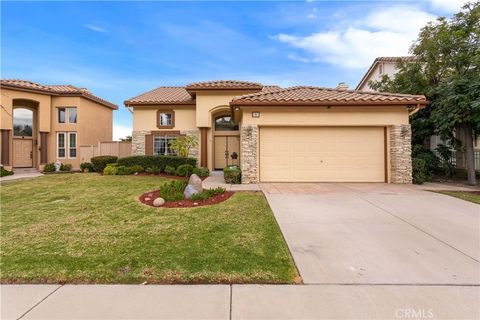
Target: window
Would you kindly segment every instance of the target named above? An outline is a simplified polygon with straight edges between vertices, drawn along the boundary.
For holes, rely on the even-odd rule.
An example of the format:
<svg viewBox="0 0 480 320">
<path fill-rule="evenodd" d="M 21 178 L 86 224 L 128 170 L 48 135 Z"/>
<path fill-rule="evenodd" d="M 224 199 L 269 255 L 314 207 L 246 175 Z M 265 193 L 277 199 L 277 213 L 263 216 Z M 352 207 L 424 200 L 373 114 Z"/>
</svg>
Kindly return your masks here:
<svg viewBox="0 0 480 320">
<path fill-rule="evenodd" d="M 66 119 L 66 109 L 64 108 L 58 108 L 58 123 L 65 123 Z"/>
<path fill-rule="evenodd" d="M 14 136 L 29 137 L 33 137 L 33 111 L 25 108 L 15 108 L 13 111 L 13 126 Z"/>
<path fill-rule="evenodd" d="M 62 132 L 58 132 L 57 135 L 57 158 L 65 158 L 66 156 L 66 133 Z"/>
<path fill-rule="evenodd" d="M 76 154 L 77 148 L 76 150 L 77 144 L 77 134 L 74 132 L 70 132 L 69 135 L 69 158 L 76 158 Z"/>
<path fill-rule="evenodd" d="M 68 151 L 68 158 L 75 159 L 77 155 L 77 132 L 57 132 L 57 158 L 62 159 L 67 158 L 67 149 Z"/>
<path fill-rule="evenodd" d="M 175 155 L 175 153 L 170 147 L 170 145 L 171 141 L 175 140 L 176 136 L 172 135 L 156 135 L 158 136 L 154 136 L 154 140 L 153 153 L 156 155 Z"/>
<path fill-rule="evenodd" d="M 227 115 L 223 115 L 225 116 L 219 116 L 215 118 L 215 130 L 218 131 L 233 131 L 238 130 L 238 125 L 234 125 L 231 120 L 231 117 Z"/>
<path fill-rule="evenodd" d="M 163 129 L 168 128 L 172 128 L 174 127 L 175 119 L 175 115 L 173 110 L 158 110 L 157 113 L 157 127 Z"/>
<path fill-rule="evenodd" d="M 383 74 L 383 64 L 379 64 L 379 73 L 380 75 Z"/>
<path fill-rule="evenodd" d="M 77 108 L 75 107 L 69 107 L 68 109 L 67 107 L 68 113 L 68 122 L 71 123 L 77 123 Z"/>
</svg>

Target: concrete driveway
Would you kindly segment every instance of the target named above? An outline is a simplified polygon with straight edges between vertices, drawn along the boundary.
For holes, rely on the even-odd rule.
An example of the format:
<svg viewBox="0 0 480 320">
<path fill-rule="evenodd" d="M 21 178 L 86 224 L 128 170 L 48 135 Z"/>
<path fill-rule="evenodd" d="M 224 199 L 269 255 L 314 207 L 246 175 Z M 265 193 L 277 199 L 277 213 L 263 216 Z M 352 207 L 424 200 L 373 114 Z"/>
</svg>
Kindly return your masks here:
<svg viewBox="0 0 480 320">
<path fill-rule="evenodd" d="M 261 187 L 265 194 L 283 233 L 304 282 L 308 284 L 387 284 L 480 285 L 480 206 L 451 197 L 421 190 L 415 186 L 378 184 L 320 184 L 262 184 Z"/>
</svg>

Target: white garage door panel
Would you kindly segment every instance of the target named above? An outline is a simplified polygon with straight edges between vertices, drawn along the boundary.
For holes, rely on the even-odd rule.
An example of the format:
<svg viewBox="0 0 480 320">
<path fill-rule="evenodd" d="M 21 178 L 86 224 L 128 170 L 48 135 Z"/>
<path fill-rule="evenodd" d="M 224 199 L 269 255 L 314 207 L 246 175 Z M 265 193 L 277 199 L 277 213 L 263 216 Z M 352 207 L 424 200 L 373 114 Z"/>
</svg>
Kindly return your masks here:
<svg viewBox="0 0 480 320">
<path fill-rule="evenodd" d="M 281 128 L 267 127 L 260 129 L 260 180 L 266 182 L 385 182 L 384 128 L 380 127 L 285 127 Z"/>
</svg>

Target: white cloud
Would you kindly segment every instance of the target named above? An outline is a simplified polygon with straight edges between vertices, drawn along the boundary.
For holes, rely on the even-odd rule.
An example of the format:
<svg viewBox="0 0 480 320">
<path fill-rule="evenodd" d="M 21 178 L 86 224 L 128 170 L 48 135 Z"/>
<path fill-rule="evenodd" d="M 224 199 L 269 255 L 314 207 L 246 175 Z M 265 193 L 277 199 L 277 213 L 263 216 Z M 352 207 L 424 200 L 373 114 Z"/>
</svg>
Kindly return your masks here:
<svg viewBox="0 0 480 320">
<path fill-rule="evenodd" d="M 302 49 L 311 57 L 310 61 L 323 62 L 346 68 L 364 68 L 369 66 L 376 56 L 398 56 L 408 54 L 408 49 L 416 38 L 420 29 L 429 21 L 434 20 L 436 17 L 415 7 L 411 6 L 396 6 L 377 10 L 367 15 L 364 19 L 353 21 L 342 21 L 338 24 L 345 27 L 301 36 L 285 34 L 278 34 L 275 38 L 280 41 L 286 43 L 295 48 Z M 292 60 L 292 53 L 288 56 Z"/>
<path fill-rule="evenodd" d="M 113 126 L 113 139 L 114 141 L 118 141 L 121 139 L 119 138 L 124 138 L 127 136 L 131 136 L 132 134 L 132 129 L 131 127 L 117 124 L 114 123 Z"/>
<path fill-rule="evenodd" d="M 106 33 L 107 31 L 107 30 L 101 27 L 94 25 L 90 24 L 86 24 L 85 26 L 84 24 L 84 27 L 93 31 L 102 33 Z"/>
<path fill-rule="evenodd" d="M 305 63 L 309 63 L 310 61 L 309 59 L 299 56 L 295 53 L 291 53 L 287 55 L 287 58 L 291 60 L 300 62 Z"/>
<path fill-rule="evenodd" d="M 431 0 L 431 5 L 433 8 L 438 10 L 444 13 L 454 13 L 459 12 L 462 6 L 468 2 L 469 1 L 461 0 Z"/>
</svg>

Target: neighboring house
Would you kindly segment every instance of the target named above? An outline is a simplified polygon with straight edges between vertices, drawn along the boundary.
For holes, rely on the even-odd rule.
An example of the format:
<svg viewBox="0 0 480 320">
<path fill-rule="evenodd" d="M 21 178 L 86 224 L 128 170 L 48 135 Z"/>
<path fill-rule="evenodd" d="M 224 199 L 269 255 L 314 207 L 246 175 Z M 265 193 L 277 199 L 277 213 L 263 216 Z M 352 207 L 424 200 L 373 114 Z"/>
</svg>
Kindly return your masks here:
<svg viewBox="0 0 480 320">
<path fill-rule="evenodd" d="M 369 82 L 372 81 L 379 81 L 385 75 L 393 78 L 398 71 L 396 66 L 399 61 L 408 62 L 413 62 L 416 57 L 408 56 L 400 56 L 396 57 L 377 57 L 367 71 L 358 84 L 355 90 L 372 92 L 376 91 L 370 87 Z M 480 170 L 480 136 L 476 136 L 474 140 L 475 166 L 476 170 Z M 466 161 L 464 152 L 457 152 L 452 150 L 454 153 L 453 160 L 458 168 L 466 168 Z M 441 140 L 439 136 L 433 135 L 426 144 L 430 150 L 434 151 L 439 144 L 447 144 L 446 142 Z M 456 138 L 463 142 L 465 139 L 457 134 L 456 133 Z"/>
<path fill-rule="evenodd" d="M 221 169 L 226 165 L 237 164 L 241 166 L 243 183 L 264 182 L 378 182 L 411 183 L 411 134 L 409 122 L 409 111 L 426 105 L 425 96 L 381 93 L 365 93 L 347 90 L 344 85 L 334 89 L 304 86 L 283 88 L 242 81 L 209 81 L 190 84 L 184 87 L 159 87 L 123 102 L 133 111 L 132 155 L 173 154 L 168 142 L 181 135 L 193 135 L 199 138 L 199 150 L 192 150 L 192 156 L 199 157 L 201 166 L 205 166 L 212 170 Z"/>
<path fill-rule="evenodd" d="M 71 164 L 75 170 L 80 166 L 79 146 L 86 144 L 95 144 L 99 141 L 112 140 L 112 114 L 117 106 L 94 95 L 85 88 L 79 88 L 69 85 L 43 85 L 23 80 L 0 80 L 1 96 L 1 163 L 7 168 L 32 168 L 42 169 L 44 164 L 59 161 L 65 164 Z"/>
</svg>

